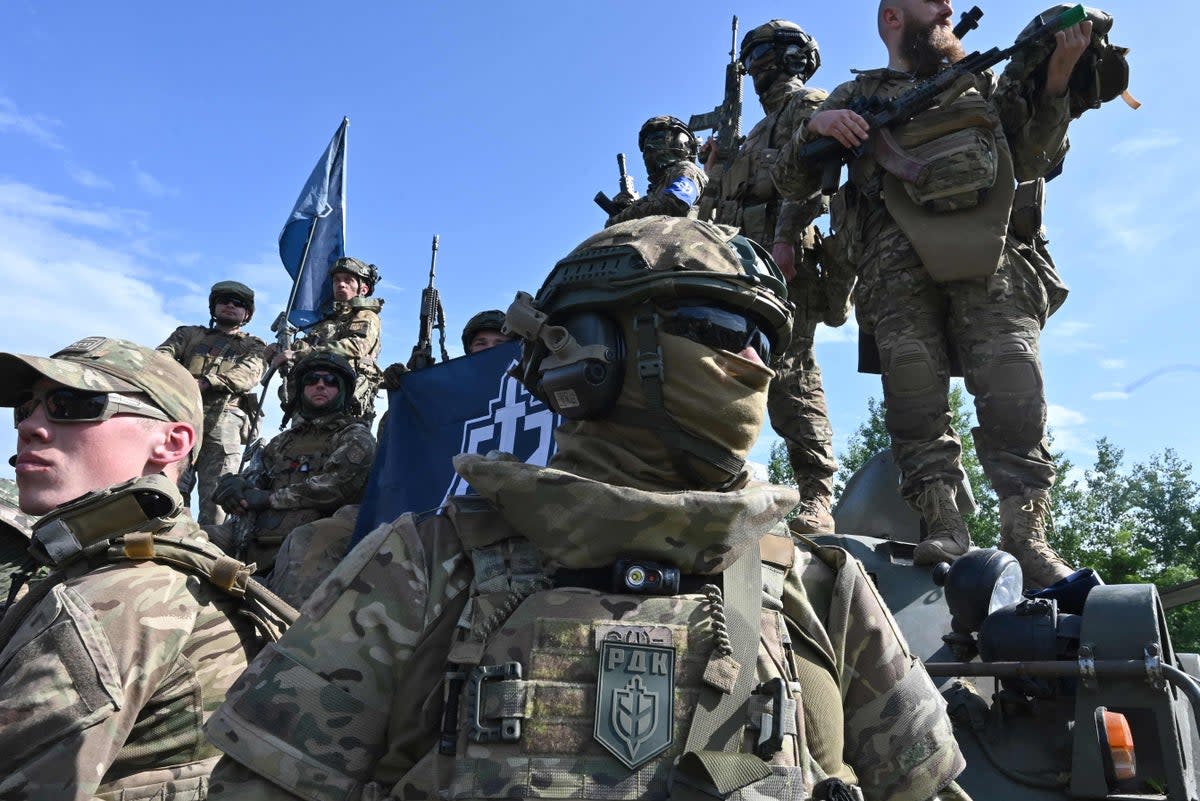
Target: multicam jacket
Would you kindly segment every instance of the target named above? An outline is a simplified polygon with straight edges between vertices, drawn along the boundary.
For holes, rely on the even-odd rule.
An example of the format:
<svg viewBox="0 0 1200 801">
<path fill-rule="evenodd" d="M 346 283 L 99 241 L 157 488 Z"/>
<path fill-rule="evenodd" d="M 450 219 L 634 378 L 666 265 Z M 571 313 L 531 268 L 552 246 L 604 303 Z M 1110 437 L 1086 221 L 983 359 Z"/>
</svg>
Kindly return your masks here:
<svg viewBox="0 0 1200 801">
<path fill-rule="evenodd" d="M 244 331 L 228 334 L 214 327 L 200 326 L 180 326 L 156 349 L 166 353 L 186 368 L 194 377 L 206 379 L 210 387 L 201 394 L 205 409 L 205 424 L 207 429 L 215 425 L 217 415 L 229 405 L 237 406 L 242 396 L 255 391 L 265 369 L 263 354 L 266 346 L 262 340 Z"/>
<path fill-rule="evenodd" d="M 794 490 L 759 483 L 735 492 L 654 493 L 617 487 L 493 456 L 457 456 L 455 468 L 489 502 L 463 500 L 432 515 L 403 517 L 374 531 L 350 553 L 302 610 L 302 620 L 254 662 L 206 730 L 227 755 L 213 774 L 212 797 L 270 799 L 494 798 L 667 799 L 670 762 L 683 751 L 699 693 L 730 686 L 741 669 L 726 658 L 730 623 L 721 615 L 720 573 L 749 554 L 762 559 L 761 632 L 748 638 L 759 681 L 773 674 L 783 681 L 739 709 L 732 741 L 748 754 L 774 730 L 780 740 L 758 764 L 770 777 L 747 788 L 762 798 L 804 798 L 815 780 L 830 776 L 861 785 L 867 799 L 925 800 L 949 784 L 963 766 L 939 693 L 906 646 L 861 566 L 840 550 L 792 544 L 781 519 L 797 498 Z M 632 766 L 593 734 L 600 654 L 615 640 L 651 642 L 675 684 L 674 740 Z M 607 576 L 621 553 L 669 561 L 707 587 L 683 587 L 678 595 L 648 597 L 579 586 L 580 576 Z M 639 714 L 651 714 L 643 693 Z"/>
<path fill-rule="evenodd" d="M 27 801 L 61 801 L 65 799 L 205 799 L 209 774 L 219 755 L 200 729 L 259 645 L 248 619 L 236 613 L 238 601 L 195 575 L 155 561 L 91 562 L 89 558 L 73 559 L 61 549 L 65 505 L 40 520 L 33 533 L 34 548 L 51 567 L 52 588 L 39 598 L 37 586 L 11 609 L 0 626 L 0 798 Z M 133 523 L 131 508 L 101 508 L 112 497 L 101 491 L 71 504 L 70 520 L 87 522 L 70 528 L 79 545 L 94 546 L 119 533 L 129 541 L 141 533 L 185 540 L 220 554 L 185 512 Z M 109 490 L 144 491 L 149 485 L 143 480 Z M 174 491 L 160 475 L 157 490 Z"/>
<path fill-rule="evenodd" d="M 1036 103 L 1028 106 L 1010 93 L 996 90 L 995 82 L 989 77 L 975 78 L 975 85 L 958 97 L 981 96 L 987 107 L 986 112 L 1001 137 L 1000 146 L 1011 154 L 1017 181 L 1028 181 L 1044 176 L 1060 163 L 1067 150 L 1068 98 L 1039 97 Z M 908 237 L 885 207 L 883 188 L 885 170 L 869 149 L 850 163 L 848 172 L 855 205 L 853 231 L 843 232 L 853 240 L 845 245 L 852 260 L 862 266 L 874 261 L 885 263 L 890 270 L 918 265 L 921 261 Z M 786 198 L 806 198 L 819 189 L 820 168 L 798 155 L 799 148 L 816 138 L 803 124 L 781 153 L 773 172 L 776 184 Z M 859 96 L 894 98 L 916 85 L 911 75 L 884 68 L 860 72 L 855 79 L 839 85 L 817 111 L 846 108 Z M 918 115 L 907 125 L 914 126 L 941 112 L 937 107 Z"/>
<path fill-rule="evenodd" d="M 270 441 L 263 452 L 263 477 L 258 481 L 259 488 L 272 491 L 270 508 L 256 513 L 253 538 L 253 559 L 265 570 L 285 537 L 297 526 L 328 516 L 344 505 L 358 503 L 365 488 L 376 449 L 376 442 L 368 427 L 355 416 L 341 413 L 299 422 Z"/>
<path fill-rule="evenodd" d="M 708 181 L 706 174 L 692 161 L 682 160 L 665 168 L 659 180 L 650 183 L 646 195 L 634 201 L 626 208 L 609 218 L 606 225 L 657 215 L 664 215 L 682 217 L 695 216 L 694 208 Z"/>
<path fill-rule="evenodd" d="M 713 181 L 719 184 L 719 199 L 716 208 L 716 222 L 739 227 L 744 235 L 760 243 L 769 250 L 776 241 L 786 241 L 799 248 L 812 244 L 813 235 L 807 230 L 823 210 L 820 195 L 785 202 L 774 185 L 771 173 L 780 151 L 803 121 L 807 120 L 827 97 L 826 91 L 806 87 L 798 77 L 778 79 L 760 99 L 767 114 L 748 134 L 729 168 L 714 176 Z"/>
</svg>

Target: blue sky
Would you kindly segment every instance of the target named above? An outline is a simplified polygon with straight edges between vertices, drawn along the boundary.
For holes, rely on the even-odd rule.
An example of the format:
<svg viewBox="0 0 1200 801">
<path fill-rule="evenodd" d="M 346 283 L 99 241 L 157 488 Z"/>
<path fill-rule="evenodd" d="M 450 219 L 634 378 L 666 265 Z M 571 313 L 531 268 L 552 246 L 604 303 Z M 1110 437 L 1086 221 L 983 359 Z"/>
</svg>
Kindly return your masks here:
<svg viewBox="0 0 1200 801">
<path fill-rule="evenodd" d="M 624 151 L 640 188 L 646 180 L 635 147 L 640 123 L 658 113 L 686 118 L 719 103 L 733 12 L 744 30 L 774 17 L 792 18 L 819 39 L 824 63 L 812 85 L 830 88 L 849 77 L 849 67 L 879 67 L 885 55 L 874 31 L 875 0 L 817 4 L 765 2 L 679 4 L 662 2 L 549 3 L 248 3 L 35 3 L 11 0 L 3 5 L 0 45 L 0 277 L 6 302 L 3 349 L 46 354 L 81 336 L 102 333 L 158 344 L 177 324 L 205 322 L 207 289 L 216 279 L 240 279 L 257 289 L 259 311 L 250 329 L 264 337 L 290 286 L 277 257 L 276 238 L 303 182 L 343 116 L 350 116 L 348 167 L 348 252 L 381 266 L 385 363 L 406 359 L 416 336 L 418 304 L 433 234 L 441 235 L 438 273 L 455 355 L 462 324 L 479 309 L 507 306 L 518 288 L 534 292 L 553 263 L 604 222 L 592 194 L 617 191 L 614 153 Z M 1200 170 L 1187 145 L 1199 97 L 1194 76 L 1179 71 L 1195 54 L 1200 37 L 1164 37 L 1166 21 L 1191 19 L 1192 5 L 1115 0 L 1104 7 L 1117 18 L 1112 40 L 1131 48 L 1131 91 L 1145 105 L 1135 113 L 1118 100 L 1074 123 L 1066 173 L 1047 188 L 1052 252 L 1073 293 L 1042 336 L 1046 384 L 1056 442 L 1076 464 L 1090 465 L 1097 436 L 1108 436 L 1137 461 L 1170 446 L 1192 462 L 1200 460 L 1200 437 L 1189 410 L 1200 387 L 1196 307 Z M 818 358 L 823 367 L 838 451 L 866 413 L 866 399 L 880 394 L 878 377 L 855 374 L 855 327 L 818 333 Z M 993 3 L 967 48 L 1008 44 L 1042 5 Z M 743 131 L 762 115 L 747 81 Z M 764 436 L 753 457 L 765 462 L 772 437 Z"/>
</svg>

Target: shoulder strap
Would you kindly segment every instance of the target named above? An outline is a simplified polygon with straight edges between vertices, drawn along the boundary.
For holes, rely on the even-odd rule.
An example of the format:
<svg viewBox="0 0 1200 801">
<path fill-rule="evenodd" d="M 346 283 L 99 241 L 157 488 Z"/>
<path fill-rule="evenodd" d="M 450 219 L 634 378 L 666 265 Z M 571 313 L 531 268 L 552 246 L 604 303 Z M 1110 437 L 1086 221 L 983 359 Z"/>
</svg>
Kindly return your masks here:
<svg viewBox="0 0 1200 801">
<path fill-rule="evenodd" d="M 299 617 L 296 610 L 252 577 L 254 565 L 247 565 L 220 552 L 217 547 L 193 538 L 156 535 L 146 532 L 133 532 L 112 539 L 94 549 L 80 552 L 79 557 L 63 564 L 62 568 L 85 560 L 89 571 L 102 565 L 124 561 L 152 561 L 166 565 L 181 572 L 196 575 L 239 601 L 240 611 L 250 619 L 261 637 L 276 642 L 282 634 Z M 60 568 L 39 582 L 9 610 L 0 623 L 0 648 L 8 641 L 26 615 L 49 593 L 68 578 L 67 571 Z"/>
</svg>

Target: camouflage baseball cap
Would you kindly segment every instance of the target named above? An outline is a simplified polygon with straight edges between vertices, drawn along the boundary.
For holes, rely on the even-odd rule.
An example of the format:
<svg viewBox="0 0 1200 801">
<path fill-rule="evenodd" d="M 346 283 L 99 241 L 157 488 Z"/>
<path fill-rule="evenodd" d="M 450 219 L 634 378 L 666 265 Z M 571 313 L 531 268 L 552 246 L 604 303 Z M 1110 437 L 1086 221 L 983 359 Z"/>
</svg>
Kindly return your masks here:
<svg viewBox="0 0 1200 801">
<path fill-rule="evenodd" d="M 14 407 L 23 401 L 35 382 L 42 377 L 76 389 L 127 394 L 144 393 L 154 405 L 175 421 L 192 424 L 197 434 L 192 458 L 198 454 L 203 434 L 203 411 L 197 383 L 185 368 L 167 355 L 126 340 L 96 336 L 91 336 L 73 343 L 46 358 L 22 354 L 0 353 L 0 406 Z"/>
</svg>

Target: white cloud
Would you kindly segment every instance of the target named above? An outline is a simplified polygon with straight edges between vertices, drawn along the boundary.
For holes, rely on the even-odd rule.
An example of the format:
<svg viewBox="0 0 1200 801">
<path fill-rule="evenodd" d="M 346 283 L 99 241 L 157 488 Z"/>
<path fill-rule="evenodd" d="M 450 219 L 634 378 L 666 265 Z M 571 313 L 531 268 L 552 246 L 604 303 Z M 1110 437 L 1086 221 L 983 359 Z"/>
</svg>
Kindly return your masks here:
<svg viewBox="0 0 1200 801">
<path fill-rule="evenodd" d="M 1056 429 L 1083 425 L 1087 420 L 1086 416 L 1082 413 L 1057 404 L 1048 404 L 1048 424 Z"/>
<path fill-rule="evenodd" d="M 821 324 L 817 326 L 814 338 L 815 343 L 820 344 L 847 343 L 857 343 L 859 330 L 852 311 L 850 319 L 841 326 L 834 328 Z"/>
<path fill-rule="evenodd" d="M 65 149 L 51 128 L 58 125 L 57 121 L 42 115 L 22 113 L 11 99 L 0 95 L 0 132 L 12 131 L 29 137 L 50 148 L 57 150 Z"/>
<path fill-rule="evenodd" d="M 135 160 L 131 165 L 136 183 L 139 188 L 150 196 L 158 198 L 165 197 L 174 197 L 179 195 L 179 190 L 166 185 L 149 173 L 143 170 Z"/>
<path fill-rule="evenodd" d="M 130 230 L 138 225 L 140 213 L 111 207 L 87 206 L 24 184 L 13 182 L 0 182 L 0 216 L 12 219 L 23 219 L 53 224 L 62 223 L 107 231 Z"/>
<path fill-rule="evenodd" d="M 1114 358 L 1110 358 L 1108 359 L 1101 359 L 1100 364 L 1101 368 L 1107 370 L 1116 370 L 1123 369 L 1128 365 L 1124 359 Z"/>
<path fill-rule="evenodd" d="M 1114 201 L 1115 194 L 1105 192 L 1097 195 L 1092 204 L 1092 214 L 1098 231 L 1104 231 L 1104 237 L 1130 253 L 1145 254 L 1171 236 L 1176 229 L 1159 218 L 1142 214 L 1142 205 L 1136 200 Z"/>
<path fill-rule="evenodd" d="M 81 186 L 92 189 L 112 189 L 113 185 L 111 182 L 89 169 L 69 163 L 66 167 L 69 177 Z"/>
<path fill-rule="evenodd" d="M 1102 391 L 1092 394 L 1091 399 L 1097 401 L 1108 401 L 1127 400 L 1130 396 L 1128 392 L 1120 391 Z"/>
<path fill-rule="evenodd" d="M 1173 148 L 1183 143 L 1182 137 L 1164 130 L 1153 130 L 1146 132 L 1141 136 L 1119 142 L 1110 149 L 1112 153 L 1124 156 L 1136 156 L 1152 151 Z"/>
</svg>

